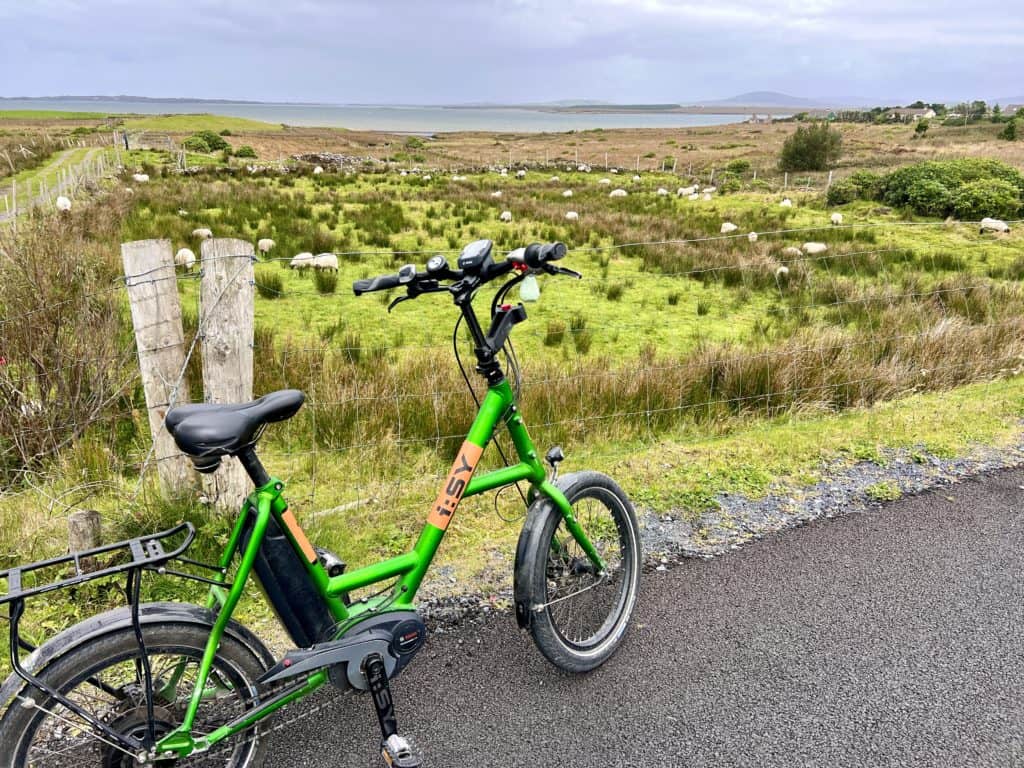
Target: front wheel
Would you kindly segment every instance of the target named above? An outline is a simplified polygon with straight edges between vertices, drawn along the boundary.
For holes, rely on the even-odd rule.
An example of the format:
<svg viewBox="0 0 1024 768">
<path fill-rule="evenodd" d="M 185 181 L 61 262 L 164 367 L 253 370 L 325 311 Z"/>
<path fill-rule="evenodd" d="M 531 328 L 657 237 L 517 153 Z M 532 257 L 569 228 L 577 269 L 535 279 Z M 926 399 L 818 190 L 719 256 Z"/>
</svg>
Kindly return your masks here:
<svg viewBox="0 0 1024 768">
<path fill-rule="evenodd" d="M 612 479 L 600 473 L 587 471 L 566 475 L 556 483 L 571 505 L 575 518 L 604 561 L 606 568 L 600 573 L 566 527 L 564 516 L 550 499 L 542 496 L 531 506 L 517 552 L 515 588 L 517 615 L 521 625 L 528 627 L 539 650 L 552 663 L 565 671 L 584 672 L 594 669 L 610 657 L 621 643 L 636 603 L 641 566 L 640 530 L 629 498 Z"/>
</svg>

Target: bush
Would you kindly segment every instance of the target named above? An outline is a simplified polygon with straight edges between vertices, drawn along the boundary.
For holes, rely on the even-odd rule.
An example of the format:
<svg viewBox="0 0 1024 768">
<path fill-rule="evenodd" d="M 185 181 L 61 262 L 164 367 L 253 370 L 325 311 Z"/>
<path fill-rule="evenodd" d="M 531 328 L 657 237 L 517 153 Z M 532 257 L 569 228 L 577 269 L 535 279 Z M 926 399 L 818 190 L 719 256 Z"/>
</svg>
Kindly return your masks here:
<svg viewBox="0 0 1024 768">
<path fill-rule="evenodd" d="M 1015 187 L 1019 193 L 1024 191 L 1024 176 L 1014 168 L 998 160 L 971 158 L 947 161 L 927 161 L 904 167 L 890 173 L 883 178 L 879 186 L 876 198 L 891 206 L 910 206 L 910 189 L 919 182 L 930 181 L 939 183 L 951 192 L 955 197 L 963 185 L 972 182 L 991 179 L 1004 181 Z"/>
<path fill-rule="evenodd" d="M 736 159 L 727 163 L 725 167 L 725 171 L 736 174 L 742 174 L 750 171 L 752 167 L 750 161 L 743 159 Z"/>
<path fill-rule="evenodd" d="M 999 179 L 987 179 L 966 183 L 955 196 L 954 209 L 956 216 L 962 220 L 979 220 L 985 217 L 1012 218 L 1017 215 L 1021 207 L 1021 197 L 1020 190 L 1009 182 Z"/>
<path fill-rule="evenodd" d="M 264 299 L 276 299 L 283 295 L 284 289 L 283 280 L 279 271 L 273 271 L 269 269 L 258 269 L 255 273 L 255 285 L 258 292 Z"/>
<path fill-rule="evenodd" d="M 232 136 L 232 132 L 228 129 L 224 129 L 219 132 L 219 136 L 223 137 Z"/>
<path fill-rule="evenodd" d="M 833 183 L 828 189 L 826 196 L 827 205 L 832 206 L 837 206 L 847 204 L 854 201 L 860 197 L 860 189 L 858 185 L 850 179 L 843 179 Z"/>
<path fill-rule="evenodd" d="M 325 270 L 315 269 L 313 273 L 314 283 L 317 291 L 321 294 L 331 294 L 335 293 L 338 281 L 338 273 Z"/>
<path fill-rule="evenodd" d="M 859 191 L 859 197 L 863 199 L 874 199 L 878 197 L 880 187 L 882 178 L 879 174 L 864 170 L 859 170 L 850 175 L 848 179 L 856 185 Z"/>
<path fill-rule="evenodd" d="M 543 340 L 543 344 L 548 347 L 557 347 L 562 345 L 565 336 L 566 328 L 565 323 L 558 320 L 550 320 L 547 325 L 546 333 Z"/>
<path fill-rule="evenodd" d="M 405 146 L 410 149 L 420 149 L 425 146 L 424 142 L 421 138 L 414 136 L 409 136 L 405 142 Z"/>
<path fill-rule="evenodd" d="M 917 215 L 940 217 L 948 216 L 953 206 L 953 193 L 945 186 L 939 182 L 927 179 L 921 179 L 912 184 L 908 190 L 908 203 Z"/>
<path fill-rule="evenodd" d="M 1020 135 L 1020 131 L 1017 119 L 1013 119 L 1006 123 L 1002 130 L 998 133 L 998 138 L 1009 141 L 1014 141 L 1018 139 Z"/>
<path fill-rule="evenodd" d="M 185 142 L 197 138 L 203 140 L 212 152 L 230 149 L 230 144 L 220 135 L 214 131 L 207 130 L 197 132 Z"/>
<path fill-rule="evenodd" d="M 826 170 L 835 164 L 842 155 L 842 137 L 838 131 L 833 131 L 827 123 L 819 123 L 809 126 L 801 126 L 784 142 L 779 164 L 783 171 L 821 171 Z"/>
<path fill-rule="evenodd" d="M 243 158 L 256 158 L 257 154 L 253 147 L 246 145 L 241 145 L 234 153 L 236 157 Z"/>
<path fill-rule="evenodd" d="M 183 148 L 189 151 L 206 154 L 210 153 L 211 149 L 208 143 L 201 137 L 197 136 L 193 136 L 186 139 L 183 143 Z"/>
</svg>

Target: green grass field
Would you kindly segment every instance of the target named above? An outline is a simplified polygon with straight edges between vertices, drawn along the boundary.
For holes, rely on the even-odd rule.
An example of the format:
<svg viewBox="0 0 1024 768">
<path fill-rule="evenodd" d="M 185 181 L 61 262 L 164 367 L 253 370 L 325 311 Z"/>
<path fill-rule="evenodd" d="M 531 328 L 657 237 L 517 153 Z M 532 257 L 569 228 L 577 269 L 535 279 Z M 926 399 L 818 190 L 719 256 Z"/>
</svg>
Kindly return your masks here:
<svg viewBox="0 0 1024 768">
<path fill-rule="evenodd" d="M 30 121 L 53 120 L 75 121 L 96 120 L 105 120 L 109 116 L 105 113 L 95 112 L 83 112 L 52 110 L 0 110 L 0 122 L 7 121 Z"/>
<path fill-rule="evenodd" d="M 146 115 L 124 116 L 124 127 L 130 130 L 135 130 L 176 133 L 189 133 L 206 130 L 218 132 L 225 130 L 236 132 L 262 132 L 283 130 L 281 125 L 242 118 L 207 114 L 188 114 L 186 115 Z"/>
</svg>

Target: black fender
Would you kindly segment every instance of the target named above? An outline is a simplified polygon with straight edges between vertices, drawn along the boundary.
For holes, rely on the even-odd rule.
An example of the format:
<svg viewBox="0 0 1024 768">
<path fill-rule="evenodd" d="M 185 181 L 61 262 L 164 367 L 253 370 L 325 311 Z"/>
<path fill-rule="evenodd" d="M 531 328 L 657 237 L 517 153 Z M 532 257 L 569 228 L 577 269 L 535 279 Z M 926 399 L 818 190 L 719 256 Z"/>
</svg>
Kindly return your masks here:
<svg viewBox="0 0 1024 768">
<path fill-rule="evenodd" d="M 561 514 L 554 502 L 542 492 L 538 492 L 529 507 L 517 544 L 514 569 L 514 600 L 517 624 L 521 629 L 529 629 L 532 619 L 532 613 L 529 609 L 530 594 L 525 575 L 525 568 L 528 555 L 534 548 L 543 544 L 539 540 L 547 517 L 551 514 Z M 590 473 L 576 472 L 557 477 L 553 485 L 566 496 L 573 484 Z"/>
<path fill-rule="evenodd" d="M 122 631 L 132 626 L 131 611 L 128 605 L 98 614 L 63 631 L 42 645 L 22 660 L 22 666 L 29 672 L 34 674 L 75 649 L 104 636 Z M 212 630 L 216 615 L 211 611 L 197 605 L 167 602 L 141 603 L 139 609 L 140 624 L 147 626 L 164 623 L 191 624 Z M 244 626 L 232 620 L 228 622 L 225 632 L 245 647 L 269 669 L 276 660 L 260 639 Z M 4 710 L 26 683 L 13 672 L 0 687 L 0 711 Z"/>
</svg>

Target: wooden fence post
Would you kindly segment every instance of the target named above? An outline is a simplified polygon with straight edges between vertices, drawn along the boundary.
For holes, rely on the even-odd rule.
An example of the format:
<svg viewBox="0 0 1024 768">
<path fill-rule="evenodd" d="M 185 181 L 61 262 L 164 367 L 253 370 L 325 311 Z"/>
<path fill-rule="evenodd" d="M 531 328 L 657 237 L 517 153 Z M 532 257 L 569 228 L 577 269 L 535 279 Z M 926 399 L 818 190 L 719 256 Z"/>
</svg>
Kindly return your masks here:
<svg viewBox="0 0 1024 768">
<path fill-rule="evenodd" d="M 178 495 L 189 488 L 193 476 L 188 459 L 182 456 L 163 425 L 168 407 L 188 401 L 187 390 L 183 380 L 184 344 L 180 305 L 170 240 L 146 240 L 125 243 L 121 246 L 127 291 L 129 299 L 150 426 L 160 482 L 166 495 Z"/>
<path fill-rule="evenodd" d="M 70 513 L 67 520 L 68 528 L 69 551 L 73 553 L 80 552 L 100 547 L 102 543 L 100 513 L 94 510 L 77 510 Z M 88 572 L 96 569 L 97 563 L 95 557 L 87 557 L 79 559 L 82 570 Z"/>
<path fill-rule="evenodd" d="M 211 403 L 226 403 L 252 400 L 253 393 L 254 276 L 254 249 L 252 243 L 236 239 L 221 238 L 203 241 L 201 249 L 200 322 L 205 400 Z M 211 475 L 203 475 L 206 494 L 218 507 L 229 510 L 237 509 L 250 490 L 251 482 L 237 459 L 225 458 L 220 468 Z"/>
</svg>

